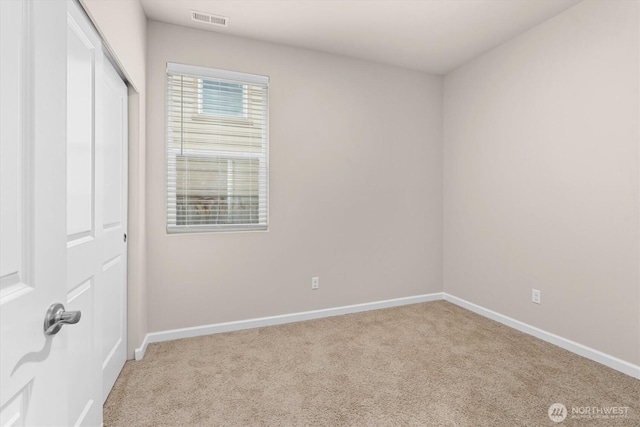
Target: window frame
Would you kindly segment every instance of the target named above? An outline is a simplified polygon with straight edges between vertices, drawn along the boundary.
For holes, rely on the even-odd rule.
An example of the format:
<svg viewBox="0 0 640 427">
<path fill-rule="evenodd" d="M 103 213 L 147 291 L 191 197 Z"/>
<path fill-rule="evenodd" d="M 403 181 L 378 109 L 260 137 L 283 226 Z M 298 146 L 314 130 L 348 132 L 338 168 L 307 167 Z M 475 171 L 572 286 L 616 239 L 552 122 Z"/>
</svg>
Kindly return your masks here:
<svg viewBox="0 0 640 427">
<path fill-rule="evenodd" d="M 166 117 L 165 130 L 166 134 L 165 191 L 166 232 L 172 234 L 221 232 L 268 231 L 269 227 L 269 97 L 269 77 L 265 76 L 179 64 L 167 63 L 166 94 L 169 94 L 171 76 L 179 75 L 199 79 L 198 84 L 200 92 L 203 80 L 211 79 L 228 81 L 243 85 L 243 95 L 244 117 L 234 116 L 225 116 L 203 113 L 201 109 L 202 98 L 199 96 L 197 112 L 191 120 L 213 120 L 227 122 L 231 125 L 240 121 L 251 122 L 251 115 L 246 103 L 248 96 L 249 85 L 263 87 L 265 91 L 263 98 L 264 122 L 262 128 L 261 148 L 260 152 L 215 150 L 200 150 L 192 148 L 174 148 L 170 130 L 170 103 L 168 97 L 166 101 Z M 186 155 L 192 157 L 207 157 L 231 163 L 235 160 L 249 159 L 258 161 L 258 222 L 254 224 L 250 223 L 240 224 L 209 224 L 177 225 L 177 157 Z M 233 184 L 233 180 L 227 180 L 227 193 L 229 198 L 229 189 Z M 170 220 L 170 212 L 172 208 L 175 215 L 174 224 Z M 175 180 L 172 186 L 170 182 L 170 175 Z M 170 206 L 171 200 L 176 202 L 174 206 Z"/>
</svg>

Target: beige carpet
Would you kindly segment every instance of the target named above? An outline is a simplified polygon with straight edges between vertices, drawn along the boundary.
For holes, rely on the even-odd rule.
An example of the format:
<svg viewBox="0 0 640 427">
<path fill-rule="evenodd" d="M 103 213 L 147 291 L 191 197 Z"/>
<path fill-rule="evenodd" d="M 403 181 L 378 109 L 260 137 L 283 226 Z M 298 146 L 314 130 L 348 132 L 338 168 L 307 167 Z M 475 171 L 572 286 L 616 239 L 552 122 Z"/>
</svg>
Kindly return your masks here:
<svg viewBox="0 0 640 427">
<path fill-rule="evenodd" d="M 440 301 L 396 308 L 150 345 L 142 361 L 127 363 L 104 407 L 105 426 L 495 426 L 640 426 L 640 381 L 521 333 L 446 302 Z M 629 407 L 626 419 L 574 419 L 571 407 Z M 548 407 L 556 402 L 565 404 L 570 414 L 557 425 L 548 418 Z"/>
</svg>

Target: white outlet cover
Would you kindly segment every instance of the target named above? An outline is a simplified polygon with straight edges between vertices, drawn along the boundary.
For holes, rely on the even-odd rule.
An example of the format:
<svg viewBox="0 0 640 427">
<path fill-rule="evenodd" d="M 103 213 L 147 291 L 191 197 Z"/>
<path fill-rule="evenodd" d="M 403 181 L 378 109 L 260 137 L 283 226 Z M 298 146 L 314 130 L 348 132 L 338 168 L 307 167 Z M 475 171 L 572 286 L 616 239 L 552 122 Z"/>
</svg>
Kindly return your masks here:
<svg viewBox="0 0 640 427">
<path fill-rule="evenodd" d="M 541 291 L 536 289 L 532 289 L 532 302 L 536 303 L 537 304 L 541 304 Z"/>
</svg>

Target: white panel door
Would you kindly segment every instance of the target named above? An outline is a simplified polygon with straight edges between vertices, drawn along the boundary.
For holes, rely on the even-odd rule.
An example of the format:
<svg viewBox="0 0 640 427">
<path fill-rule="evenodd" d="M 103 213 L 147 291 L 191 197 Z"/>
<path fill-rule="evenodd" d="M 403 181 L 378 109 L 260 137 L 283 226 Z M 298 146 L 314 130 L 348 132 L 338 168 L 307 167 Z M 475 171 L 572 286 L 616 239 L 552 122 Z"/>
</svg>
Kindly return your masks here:
<svg viewBox="0 0 640 427">
<path fill-rule="evenodd" d="M 127 155 L 128 151 L 127 106 L 127 88 L 122 80 L 106 57 L 103 60 L 102 89 L 102 120 L 99 124 L 98 133 L 102 136 L 103 158 L 103 202 L 102 229 L 104 244 L 102 260 L 102 277 L 97 283 L 98 307 L 101 326 L 101 335 L 102 393 L 104 403 L 126 361 L 126 327 L 127 257 L 126 243 L 127 221 Z"/>
<path fill-rule="evenodd" d="M 67 388 L 82 371 L 74 368 L 71 377 L 67 357 L 68 333 L 82 324 L 64 326 L 57 335 L 45 335 L 43 325 L 45 313 L 52 303 L 65 302 L 66 290 L 66 57 L 66 24 L 67 4 L 59 1 L 0 0 L 0 286 L 0 424 L 4 426 L 64 426 L 69 425 Z"/>
<path fill-rule="evenodd" d="M 81 311 L 83 316 L 82 322 L 68 332 L 68 362 L 84 374 L 75 379 L 69 388 L 69 415 L 70 425 L 79 426 L 84 425 L 91 426 L 100 425 L 102 418 L 102 397 L 100 359 L 100 326 L 96 308 L 99 298 L 97 289 L 102 275 L 101 259 L 104 246 L 102 228 L 103 149 L 102 140 L 97 132 L 102 118 L 101 111 L 102 85 L 98 84 L 102 79 L 102 65 L 103 56 L 100 39 L 77 3 L 69 1 L 67 21 L 67 186 L 67 272 L 66 305 L 68 310 Z"/>
</svg>

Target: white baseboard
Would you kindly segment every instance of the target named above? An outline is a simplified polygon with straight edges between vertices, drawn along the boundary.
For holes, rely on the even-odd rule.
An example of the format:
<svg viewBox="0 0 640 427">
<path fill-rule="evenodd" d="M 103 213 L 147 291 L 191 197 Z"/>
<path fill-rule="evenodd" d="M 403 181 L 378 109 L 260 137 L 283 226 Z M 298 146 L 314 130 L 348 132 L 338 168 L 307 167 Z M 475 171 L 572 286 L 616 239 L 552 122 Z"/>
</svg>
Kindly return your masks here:
<svg viewBox="0 0 640 427">
<path fill-rule="evenodd" d="M 625 361 L 615 357 L 546 331 L 540 329 L 470 302 L 454 296 L 447 293 L 443 293 L 443 298 L 447 301 L 512 328 L 530 335 L 574 353 L 599 363 L 640 380 L 640 366 Z"/>
<path fill-rule="evenodd" d="M 380 301 L 346 306 L 281 315 L 222 323 L 179 329 L 150 333 L 146 335 L 140 347 L 135 350 L 135 360 L 142 360 L 148 344 L 173 340 L 214 334 L 296 322 L 374 310 L 399 306 L 439 300 L 443 300 L 443 293 L 435 293 Z"/>
<path fill-rule="evenodd" d="M 142 343 L 141 343 L 140 347 L 136 348 L 134 352 L 134 357 L 136 361 L 142 360 L 146 351 L 146 350 L 149 343 L 148 337 L 149 339 L 149 334 L 147 334 L 144 338 Z"/>
<path fill-rule="evenodd" d="M 631 363 L 527 324 L 483 307 L 444 292 L 436 293 L 339 307 L 258 318 L 222 323 L 150 333 L 146 335 L 140 347 L 135 350 L 135 360 L 141 360 L 144 356 L 148 344 L 153 343 L 241 330 L 277 325 L 367 311 L 432 301 L 445 300 L 461 307 L 515 329 L 538 338 L 640 380 L 640 366 Z"/>
</svg>

